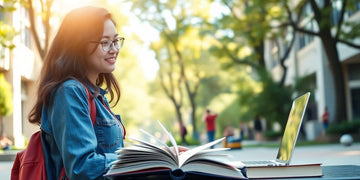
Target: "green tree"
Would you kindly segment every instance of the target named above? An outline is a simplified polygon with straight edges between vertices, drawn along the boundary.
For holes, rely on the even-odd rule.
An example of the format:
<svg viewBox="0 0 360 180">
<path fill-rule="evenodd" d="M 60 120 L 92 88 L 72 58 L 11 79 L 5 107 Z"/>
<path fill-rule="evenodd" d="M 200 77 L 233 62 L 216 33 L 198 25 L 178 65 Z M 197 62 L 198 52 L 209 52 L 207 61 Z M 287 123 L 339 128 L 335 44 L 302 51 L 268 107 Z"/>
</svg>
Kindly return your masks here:
<svg viewBox="0 0 360 180">
<path fill-rule="evenodd" d="M 192 33 L 201 27 L 198 17 L 208 15 L 206 9 L 208 4 L 207 2 L 191 1 L 179 1 L 175 0 L 163 2 L 154 0 L 150 1 L 141 1 L 133 2 L 133 11 L 137 16 L 141 20 L 148 23 L 160 32 L 161 41 L 165 41 L 158 44 L 152 46 L 157 55 L 158 61 L 160 66 L 159 79 L 164 91 L 173 104 L 177 114 L 179 126 L 183 120 L 182 114 L 183 98 L 186 98 L 182 93 L 186 93 L 189 104 L 191 113 L 191 120 L 193 128 L 193 134 L 196 140 L 197 136 L 196 115 L 197 106 L 196 98 L 198 94 L 198 90 L 200 85 L 200 77 L 201 71 L 198 63 L 201 58 L 200 53 L 205 50 L 201 48 L 190 48 L 193 44 L 197 45 L 197 42 L 202 42 L 196 36 L 192 36 Z M 175 95 L 175 90 L 178 92 Z"/>
<path fill-rule="evenodd" d="M 184 124 L 183 121 L 183 117 L 181 109 L 182 109 L 183 105 L 183 99 L 184 101 L 183 92 L 184 94 L 183 88 L 181 72 L 180 68 L 177 66 L 177 62 L 178 61 L 174 60 L 173 56 L 166 56 L 166 59 L 164 59 L 160 56 L 161 52 L 166 51 L 170 54 L 171 54 L 170 49 L 169 47 L 165 45 L 165 48 L 158 47 L 160 48 L 155 47 L 154 43 L 153 42 L 152 48 L 155 52 L 156 54 L 156 58 L 160 65 L 160 68 L 158 73 L 160 84 L 162 88 L 166 95 L 173 105 L 175 109 L 176 114 L 179 124 Z M 160 62 L 165 62 L 163 61 L 167 61 L 166 66 L 162 63 Z M 182 139 L 182 143 L 186 140 Z"/>
<path fill-rule="evenodd" d="M 260 88 L 247 88 L 249 83 L 244 83 L 239 80 L 239 99 L 240 107 L 249 109 L 246 115 L 243 114 L 241 119 L 253 117 L 257 114 L 261 114 L 271 123 L 287 118 L 278 118 L 288 111 L 287 107 L 291 99 L 289 88 L 285 88 L 284 84 L 287 73 L 287 68 L 284 63 L 288 56 L 295 40 L 295 31 L 289 28 L 278 27 L 274 28 L 271 20 L 280 18 L 282 16 L 277 11 L 276 7 L 280 7 L 278 1 L 244 0 L 221 0 L 223 7 L 226 7 L 228 12 L 223 14 L 219 19 L 209 23 L 211 29 L 215 29 L 211 33 L 218 42 L 212 49 L 213 53 L 219 56 L 224 68 L 235 67 L 241 65 L 241 71 L 247 71 L 254 79 L 249 81 L 256 81 L 260 82 Z M 272 79 L 265 66 L 264 47 L 265 39 L 271 38 L 276 44 L 280 50 L 278 52 L 278 61 L 283 72 L 279 82 Z M 288 33 L 292 36 L 283 36 Z M 281 41 L 284 45 L 280 46 Z M 271 108 L 263 108 L 267 106 Z M 280 95 L 282 98 L 278 98 Z M 284 122 L 279 123 L 284 124 Z"/>
<path fill-rule="evenodd" d="M 10 84 L 7 82 L 3 73 L 1 73 L 0 76 L 0 135 L 3 135 L 4 126 L 3 121 L 3 117 L 11 114 L 13 109 L 12 97 L 12 93 Z"/>
</svg>

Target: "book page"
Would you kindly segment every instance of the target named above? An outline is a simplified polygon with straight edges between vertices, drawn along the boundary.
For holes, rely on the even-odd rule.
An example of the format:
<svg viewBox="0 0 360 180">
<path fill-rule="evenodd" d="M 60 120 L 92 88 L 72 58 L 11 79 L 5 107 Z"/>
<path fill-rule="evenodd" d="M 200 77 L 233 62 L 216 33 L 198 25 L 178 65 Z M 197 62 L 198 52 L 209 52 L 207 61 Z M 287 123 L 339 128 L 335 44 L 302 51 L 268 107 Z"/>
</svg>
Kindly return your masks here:
<svg viewBox="0 0 360 180">
<path fill-rule="evenodd" d="M 245 167 L 245 164 L 241 161 L 231 161 L 227 162 L 227 163 L 235 167 L 240 169 Z"/>
<path fill-rule="evenodd" d="M 159 139 L 157 138 L 153 135 L 142 129 L 139 130 L 146 135 L 152 140 L 154 140 L 163 147 L 164 147 L 164 150 L 170 155 L 171 155 L 176 163 L 177 165 L 178 163 L 178 156 L 172 151 L 168 145 Z"/>
<path fill-rule="evenodd" d="M 150 162 L 152 163 L 146 161 L 144 162 L 129 163 L 123 164 L 119 164 L 117 161 L 114 165 L 106 174 L 107 176 L 119 174 L 135 172 L 136 171 L 140 171 L 148 169 L 148 170 L 152 169 L 161 168 L 171 169 L 173 170 L 177 169 L 177 166 L 173 166 L 173 165 L 166 162 L 164 161 L 159 160 L 155 161 Z"/>
<path fill-rule="evenodd" d="M 174 155 L 170 149 L 170 152 L 165 149 L 161 147 L 159 147 L 150 143 L 136 138 L 130 137 L 128 139 L 135 141 L 141 144 L 133 144 L 133 145 L 129 147 L 120 149 L 118 153 L 117 151 L 118 154 L 124 153 L 127 149 L 135 148 L 133 146 L 139 146 L 143 148 L 147 148 L 147 149 L 151 150 L 150 153 L 153 152 L 158 152 L 164 155 L 166 155 L 172 159 L 177 165 L 178 159 L 178 158 L 174 156 Z M 145 151 L 144 149 L 140 150 L 139 148 L 140 153 L 141 151 Z"/>
<path fill-rule="evenodd" d="M 218 139 L 214 141 L 208 143 L 195 148 L 189 150 L 182 153 L 179 157 L 179 167 L 181 167 L 184 163 L 187 160 L 191 157 L 203 150 L 204 150 L 224 140 L 225 137 Z M 211 151 L 217 151 L 215 150 L 217 149 L 213 150 Z"/>
<path fill-rule="evenodd" d="M 179 157 L 179 152 L 177 144 L 175 139 L 172 135 L 172 134 L 168 132 L 164 126 L 162 125 L 160 121 L 158 121 L 159 124 L 165 133 L 168 137 L 175 151 L 176 157 Z"/>
<path fill-rule="evenodd" d="M 119 159 L 123 160 L 120 162 L 125 163 L 129 162 L 146 161 L 158 160 L 160 159 L 164 161 L 166 161 L 177 166 L 177 163 L 175 163 L 173 157 L 168 154 L 164 153 L 164 151 L 157 149 L 150 148 L 147 146 L 137 144 L 131 147 L 124 148 L 118 156 L 118 160 Z"/>
</svg>

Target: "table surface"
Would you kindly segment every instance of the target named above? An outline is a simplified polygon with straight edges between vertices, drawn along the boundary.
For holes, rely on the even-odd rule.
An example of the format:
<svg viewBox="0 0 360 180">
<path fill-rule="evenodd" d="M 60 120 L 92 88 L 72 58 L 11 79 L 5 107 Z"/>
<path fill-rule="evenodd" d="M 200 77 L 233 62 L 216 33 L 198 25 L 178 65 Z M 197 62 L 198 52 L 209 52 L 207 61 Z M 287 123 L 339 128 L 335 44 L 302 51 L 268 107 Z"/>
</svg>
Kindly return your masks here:
<svg viewBox="0 0 360 180">
<path fill-rule="evenodd" d="M 345 180 L 360 179 L 360 166 L 358 165 L 338 165 L 334 166 L 322 166 L 323 177 L 315 177 L 293 178 L 283 178 L 281 179 L 292 180 L 316 180 L 320 179 L 320 180 L 324 179 L 339 180 Z M 118 177 L 108 178 L 115 180 L 119 179 L 136 180 L 147 180 L 151 179 L 156 180 L 169 179 L 169 176 L 165 174 L 166 175 L 143 176 L 142 175 L 136 176 Z M 201 176 L 191 175 L 193 176 L 188 176 L 184 178 L 185 180 L 192 179 L 202 179 Z M 220 178 L 212 177 L 213 178 L 206 177 L 206 179 L 217 180 L 223 179 L 224 178 Z"/>
<path fill-rule="evenodd" d="M 307 179 L 305 180 L 312 179 L 337 179 L 341 180 L 350 179 L 360 179 L 360 166 L 354 165 L 341 165 L 337 166 L 322 166 L 323 175 L 325 175 L 321 178 L 300 178 L 303 179 Z"/>
</svg>

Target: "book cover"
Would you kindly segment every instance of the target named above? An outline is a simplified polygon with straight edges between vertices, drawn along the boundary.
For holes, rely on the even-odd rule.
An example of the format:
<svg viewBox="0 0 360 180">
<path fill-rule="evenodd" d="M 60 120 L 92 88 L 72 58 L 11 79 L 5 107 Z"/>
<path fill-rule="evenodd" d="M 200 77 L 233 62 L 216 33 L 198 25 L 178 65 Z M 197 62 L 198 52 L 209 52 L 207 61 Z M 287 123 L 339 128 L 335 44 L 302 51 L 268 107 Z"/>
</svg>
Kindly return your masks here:
<svg viewBox="0 0 360 180">
<path fill-rule="evenodd" d="M 244 175 L 244 169 L 228 164 L 228 155 L 224 152 L 230 148 L 218 148 L 210 149 L 210 147 L 221 142 L 225 138 L 221 138 L 214 141 L 188 150 L 182 153 L 179 153 L 177 144 L 173 136 L 167 131 L 163 125 L 159 122 L 159 124 L 163 131 L 165 136 L 170 140 L 172 147 L 169 147 L 166 143 L 147 132 L 143 130 L 140 130 L 146 138 L 146 140 L 135 138 L 129 138 L 132 142 L 127 146 L 116 151 L 118 155 L 118 160 L 114 162 L 110 170 L 106 173 L 105 177 L 112 179 L 118 179 L 128 177 L 142 177 L 158 179 L 186 179 L 190 177 L 224 178 L 243 179 L 247 179 Z"/>
</svg>

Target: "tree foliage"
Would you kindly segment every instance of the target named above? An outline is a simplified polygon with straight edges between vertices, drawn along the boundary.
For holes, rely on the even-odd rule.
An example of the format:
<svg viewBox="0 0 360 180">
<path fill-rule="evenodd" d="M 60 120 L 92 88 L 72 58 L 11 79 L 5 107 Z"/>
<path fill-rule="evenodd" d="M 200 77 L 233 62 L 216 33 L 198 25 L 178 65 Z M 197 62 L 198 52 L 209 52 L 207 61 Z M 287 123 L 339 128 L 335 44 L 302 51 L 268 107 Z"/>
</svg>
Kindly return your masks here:
<svg viewBox="0 0 360 180">
<path fill-rule="evenodd" d="M 200 72 L 199 63 L 202 58 L 201 54 L 204 50 L 202 45 L 202 41 L 197 36 L 200 27 L 201 28 L 198 16 L 209 16 L 205 11 L 199 11 L 200 7 L 206 8 L 209 3 L 194 1 L 176 1 L 176 0 L 161 2 L 155 0 L 151 1 L 139 1 L 133 3 L 133 11 L 142 21 L 147 22 L 153 27 L 159 31 L 161 39 L 160 42 L 152 44 L 152 48 L 157 55 L 157 59 L 160 67 L 159 74 L 160 83 L 164 92 L 172 103 L 176 111 L 179 124 L 183 124 L 182 106 L 185 98 L 189 104 L 191 113 L 191 120 L 193 128 L 193 134 L 197 135 L 196 120 L 196 113 L 197 105 L 196 98 L 200 84 Z"/>
<path fill-rule="evenodd" d="M 18 34 L 13 27 L 5 22 L 7 20 L 5 19 L 4 19 L 5 21 L 0 21 L 0 45 L 5 48 L 11 49 L 15 48 L 15 46 L 12 42 L 12 41 L 17 34 L 18 36 Z M 15 10 L 14 4 L 18 1 L 16 0 L 4 0 L 4 4 L 0 9 L 0 11 L 1 13 L 12 12 Z"/>
<path fill-rule="evenodd" d="M 286 39 L 284 35 L 293 32 L 289 29 L 276 28 L 272 27 L 273 19 L 281 19 L 283 16 L 279 7 L 281 4 L 277 1 L 265 1 L 252 0 L 250 1 L 222 0 L 222 5 L 228 9 L 228 13 L 224 13 L 221 17 L 214 22 L 209 22 L 210 27 L 214 26 L 214 32 L 210 31 L 218 42 L 212 49 L 212 52 L 219 57 L 224 68 L 228 69 L 240 66 L 240 71 L 247 72 L 250 76 L 245 80 L 240 78 L 237 82 L 238 86 L 238 96 L 237 101 L 241 109 L 247 109 L 238 115 L 241 121 L 248 121 L 253 119 L 256 114 L 260 114 L 263 117 L 271 124 L 282 120 L 281 124 L 286 123 L 286 118 L 282 118 L 288 110 L 288 105 L 291 100 L 291 90 L 284 87 L 284 81 L 286 77 L 287 68 L 283 62 L 287 59 L 295 39 L 295 35 Z M 283 72 L 280 82 L 276 82 L 266 70 L 264 53 L 264 42 L 270 38 L 279 44 L 281 42 L 285 44 L 278 53 L 278 60 Z"/>
<path fill-rule="evenodd" d="M 18 34 L 12 26 L 8 25 L 3 22 L 0 21 L 0 45 L 5 48 L 11 49 L 15 48 L 15 46 L 12 42 L 12 41 L 17 34 Z"/>
<path fill-rule="evenodd" d="M 12 113 L 12 108 L 13 110 L 12 103 L 12 91 L 11 85 L 7 82 L 3 73 L 1 73 L 0 76 L 0 116 L 6 116 Z"/>
<path fill-rule="evenodd" d="M 11 85 L 7 82 L 3 73 L 1 73 L 0 76 L 0 136 L 2 135 L 4 127 L 3 122 L 3 117 L 11 114 L 13 110 L 12 95 L 12 90 Z"/>
</svg>

